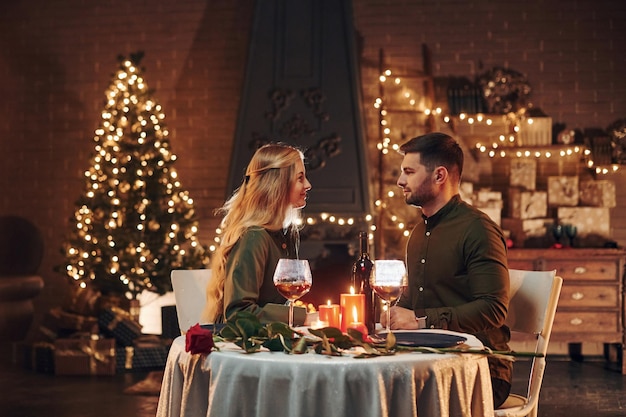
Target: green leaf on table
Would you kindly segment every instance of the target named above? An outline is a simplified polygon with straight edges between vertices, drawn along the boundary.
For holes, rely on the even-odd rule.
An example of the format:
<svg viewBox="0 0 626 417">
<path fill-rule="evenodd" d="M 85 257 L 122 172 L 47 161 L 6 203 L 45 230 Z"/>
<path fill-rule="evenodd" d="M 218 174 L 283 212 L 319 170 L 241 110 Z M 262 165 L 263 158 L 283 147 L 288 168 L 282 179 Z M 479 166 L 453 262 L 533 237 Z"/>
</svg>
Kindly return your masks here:
<svg viewBox="0 0 626 417">
<path fill-rule="evenodd" d="M 311 328 L 309 329 L 310 333 L 321 338 L 324 336 L 330 339 L 345 337 L 345 335 L 340 331 L 342 330 L 332 327 L 324 327 L 326 328 L 318 329 L 313 329 Z"/>
<path fill-rule="evenodd" d="M 385 348 L 386 347 L 387 350 L 391 350 L 395 348 L 396 344 L 396 338 L 392 331 L 387 333 Z"/>
<path fill-rule="evenodd" d="M 348 328 L 347 331 L 348 335 L 357 341 L 361 343 L 363 343 L 363 333 L 357 330 L 352 328 Z"/>
<path fill-rule="evenodd" d="M 285 337 L 289 338 L 293 337 L 294 332 L 286 323 L 278 322 L 273 322 L 266 325 L 265 328 L 267 331 L 267 337 L 272 338 L 279 334 L 281 334 Z"/>
<path fill-rule="evenodd" d="M 305 338 L 301 337 L 297 341 L 296 345 L 292 348 L 292 353 L 297 354 L 302 354 L 307 352 L 308 351 L 308 347 L 307 342 Z"/>
<path fill-rule="evenodd" d="M 339 350 L 336 345 L 330 342 L 330 341 L 323 332 L 320 332 L 321 336 L 319 336 L 322 340 L 314 345 L 314 351 L 318 354 L 322 354 L 330 356 L 343 356 Z"/>
</svg>

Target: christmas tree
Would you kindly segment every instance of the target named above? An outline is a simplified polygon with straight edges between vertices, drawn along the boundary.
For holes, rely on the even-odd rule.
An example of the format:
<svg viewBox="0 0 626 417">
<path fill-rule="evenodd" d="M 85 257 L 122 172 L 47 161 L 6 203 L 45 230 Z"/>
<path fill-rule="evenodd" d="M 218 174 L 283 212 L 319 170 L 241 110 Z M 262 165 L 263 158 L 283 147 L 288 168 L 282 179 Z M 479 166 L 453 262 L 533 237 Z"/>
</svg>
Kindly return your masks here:
<svg viewBox="0 0 626 417">
<path fill-rule="evenodd" d="M 139 66 L 143 53 L 136 53 L 129 58 L 119 57 L 119 66 L 106 93 L 106 103 L 102 112 L 101 123 L 95 132 L 95 151 L 90 160 L 90 167 L 85 173 L 85 192 L 76 203 L 77 208 L 71 221 L 73 227 L 63 248 L 67 261 L 63 268 L 72 281 L 83 287 L 90 286 L 104 293 L 124 294 L 130 299 L 145 289 L 163 294 L 171 290 L 170 273 L 172 269 L 190 269 L 205 268 L 209 263 L 208 250 L 197 240 L 198 224 L 194 214 L 193 201 L 186 190 L 182 189 L 174 164 L 176 157 L 171 151 L 162 108 L 149 89 Z"/>
</svg>

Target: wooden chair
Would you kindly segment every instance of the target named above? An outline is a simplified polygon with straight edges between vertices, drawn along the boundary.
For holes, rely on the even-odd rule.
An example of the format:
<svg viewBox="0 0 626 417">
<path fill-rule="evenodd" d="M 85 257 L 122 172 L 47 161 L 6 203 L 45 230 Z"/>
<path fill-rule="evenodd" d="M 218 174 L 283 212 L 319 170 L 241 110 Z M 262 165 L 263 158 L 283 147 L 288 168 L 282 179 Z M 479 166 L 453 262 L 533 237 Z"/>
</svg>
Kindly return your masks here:
<svg viewBox="0 0 626 417">
<path fill-rule="evenodd" d="M 181 334 L 185 334 L 190 327 L 200 322 L 202 312 L 206 302 L 206 288 L 211 276 L 211 269 L 199 269 L 197 270 L 172 270 L 171 275 L 171 280 L 174 293 L 178 321 Z"/>
<path fill-rule="evenodd" d="M 556 275 L 556 270 L 550 271 L 527 271 L 510 269 L 510 291 L 511 297 L 508 316 L 506 322 L 513 332 L 533 335 L 536 339 L 535 352 L 543 355 L 533 359 L 529 377 L 529 381 L 526 396 L 510 394 L 504 404 L 494 412 L 496 417 L 516 417 L 529 416 L 536 417 L 539 396 L 546 364 L 546 355 L 563 279 Z"/>
</svg>

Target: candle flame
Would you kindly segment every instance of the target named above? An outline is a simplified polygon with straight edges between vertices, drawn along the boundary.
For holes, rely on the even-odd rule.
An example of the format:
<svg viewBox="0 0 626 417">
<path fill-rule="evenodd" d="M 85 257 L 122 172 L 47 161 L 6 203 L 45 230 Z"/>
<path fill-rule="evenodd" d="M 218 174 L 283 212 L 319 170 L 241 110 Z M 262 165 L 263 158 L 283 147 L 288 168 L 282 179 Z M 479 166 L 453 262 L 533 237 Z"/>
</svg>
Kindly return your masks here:
<svg viewBox="0 0 626 417">
<path fill-rule="evenodd" d="M 350 294 L 353 295 L 355 294 L 354 286 L 353 288 L 351 285 L 350 290 Z"/>
<path fill-rule="evenodd" d="M 331 304 L 331 300 L 329 300 L 331 299 L 327 300 L 327 305 L 330 306 Z"/>
</svg>

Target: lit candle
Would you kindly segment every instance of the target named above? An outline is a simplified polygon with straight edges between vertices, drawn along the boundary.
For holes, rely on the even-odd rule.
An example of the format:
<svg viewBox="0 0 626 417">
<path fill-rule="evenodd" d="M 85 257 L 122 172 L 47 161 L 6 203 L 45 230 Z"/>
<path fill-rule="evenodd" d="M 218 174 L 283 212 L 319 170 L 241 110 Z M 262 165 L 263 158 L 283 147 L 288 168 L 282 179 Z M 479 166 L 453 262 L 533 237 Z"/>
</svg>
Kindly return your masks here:
<svg viewBox="0 0 626 417">
<path fill-rule="evenodd" d="M 353 320 L 348 326 L 348 328 L 352 328 L 361 332 L 364 336 L 368 334 L 368 330 L 366 325 L 361 321 L 359 321 L 359 318 L 356 306 L 354 306 L 353 309 Z"/>
<path fill-rule="evenodd" d="M 326 304 L 319 305 L 318 309 L 319 313 L 319 320 L 328 322 L 328 327 L 341 328 L 340 311 L 340 306 L 337 304 L 332 304 L 329 299 Z"/>
<path fill-rule="evenodd" d="M 349 312 L 353 312 L 356 307 L 356 321 L 364 322 L 365 302 L 365 294 L 355 294 L 353 286 L 350 289 L 350 294 L 340 294 L 341 320 L 341 330 L 345 333 L 348 327 L 348 324 L 352 322 L 354 318 L 349 318 Z"/>
<path fill-rule="evenodd" d="M 313 329 L 322 329 L 328 327 L 329 327 L 329 323 L 327 321 L 321 320 L 318 319 L 318 320 L 312 322 L 310 326 Z"/>
</svg>

